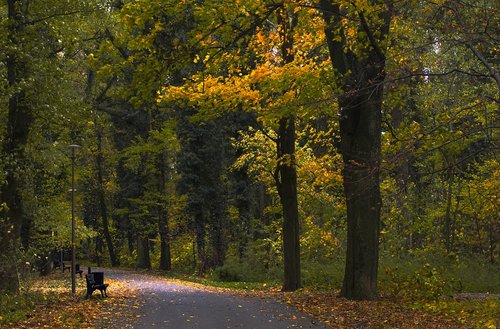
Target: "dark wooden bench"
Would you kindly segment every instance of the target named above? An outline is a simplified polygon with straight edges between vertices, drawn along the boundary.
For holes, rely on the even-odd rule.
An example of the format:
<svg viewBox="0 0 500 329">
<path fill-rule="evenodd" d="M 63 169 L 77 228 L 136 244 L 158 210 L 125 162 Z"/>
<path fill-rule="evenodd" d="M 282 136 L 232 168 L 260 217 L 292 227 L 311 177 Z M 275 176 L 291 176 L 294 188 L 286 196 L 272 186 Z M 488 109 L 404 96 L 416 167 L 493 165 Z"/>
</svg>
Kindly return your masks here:
<svg viewBox="0 0 500 329">
<path fill-rule="evenodd" d="M 78 273 L 80 276 L 81 279 L 82 277 L 83 270 L 80 269 L 80 264 L 75 264 L 75 276 Z"/>
<path fill-rule="evenodd" d="M 61 268 L 62 266 L 62 264 L 60 260 L 54 260 L 53 263 L 53 267 L 54 269 Z"/>
<path fill-rule="evenodd" d="M 86 297 L 90 297 L 95 290 L 99 290 L 101 292 L 101 296 L 104 297 L 108 297 L 107 293 L 107 289 L 108 285 L 104 283 L 104 273 L 102 272 L 95 272 L 91 273 L 85 274 L 87 286 L 87 290 Z"/>
<path fill-rule="evenodd" d="M 80 264 L 75 264 L 75 275 L 78 274 L 79 274 L 82 279 L 83 270 L 80 269 Z M 71 273 L 71 265 L 66 265 L 63 261 L 62 266 L 63 273 L 67 268 Z"/>
<path fill-rule="evenodd" d="M 63 261 L 62 264 L 62 270 L 64 274 L 65 270 L 67 270 L 71 272 L 71 265 L 66 265 Z"/>
</svg>

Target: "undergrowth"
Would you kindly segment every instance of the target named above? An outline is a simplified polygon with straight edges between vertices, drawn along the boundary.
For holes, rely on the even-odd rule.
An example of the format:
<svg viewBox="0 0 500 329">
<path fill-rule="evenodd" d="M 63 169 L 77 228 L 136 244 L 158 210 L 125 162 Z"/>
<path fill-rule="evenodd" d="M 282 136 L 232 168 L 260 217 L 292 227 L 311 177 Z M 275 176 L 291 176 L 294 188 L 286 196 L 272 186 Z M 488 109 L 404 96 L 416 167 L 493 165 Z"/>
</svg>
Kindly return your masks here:
<svg viewBox="0 0 500 329">
<path fill-rule="evenodd" d="M 431 252 L 417 252 L 401 257 L 397 257 L 382 254 L 380 258 L 379 273 L 379 290 L 382 295 L 398 299 L 405 308 L 444 315 L 476 328 L 496 328 L 500 323 L 500 299 L 495 294 L 500 294 L 500 267 L 496 264 L 491 264 L 484 260 L 477 258 Z M 269 284 L 277 287 L 281 281 L 281 271 L 277 268 L 270 271 L 260 266 L 249 266 L 231 259 L 223 266 L 216 269 L 205 283 L 212 285 L 240 288 L 240 284 L 247 287 L 249 282 L 253 282 L 254 286 Z M 339 291 L 342 285 L 344 266 L 344 260 L 340 257 L 331 259 L 317 260 L 304 260 L 302 264 L 302 277 L 304 287 L 309 290 L 330 291 Z M 465 292 L 484 293 L 492 294 L 491 298 L 483 300 L 455 300 L 454 295 Z"/>
</svg>

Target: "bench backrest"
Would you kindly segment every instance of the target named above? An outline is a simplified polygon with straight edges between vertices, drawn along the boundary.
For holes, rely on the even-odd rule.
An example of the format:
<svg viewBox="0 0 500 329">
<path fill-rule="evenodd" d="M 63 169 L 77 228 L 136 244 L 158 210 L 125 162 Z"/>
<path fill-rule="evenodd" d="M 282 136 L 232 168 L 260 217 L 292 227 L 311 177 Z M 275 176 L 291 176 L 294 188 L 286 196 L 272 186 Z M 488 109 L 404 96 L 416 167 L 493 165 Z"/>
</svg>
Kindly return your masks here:
<svg viewBox="0 0 500 329">
<path fill-rule="evenodd" d="M 102 272 L 92 272 L 95 283 L 96 284 L 104 284 L 104 273 Z"/>
<path fill-rule="evenodd" d="M 85 276 L 86 278 L 87 286 L 91 286 L 95 284 L 94 274 L 86 274 Z"/>
</svg>

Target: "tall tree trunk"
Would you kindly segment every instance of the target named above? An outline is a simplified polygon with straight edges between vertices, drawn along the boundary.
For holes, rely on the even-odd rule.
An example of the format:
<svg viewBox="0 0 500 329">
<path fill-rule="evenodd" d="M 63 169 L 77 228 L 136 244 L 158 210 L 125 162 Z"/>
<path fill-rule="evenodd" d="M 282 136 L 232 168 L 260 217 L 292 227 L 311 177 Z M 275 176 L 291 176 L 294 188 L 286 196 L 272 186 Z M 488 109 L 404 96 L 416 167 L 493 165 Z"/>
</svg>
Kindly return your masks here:
<svg viewBox="0 0 500 329">
<path fill-rule="evenodd" d="M 346 198 L 348 231 L 346 265 L 342 291 L 344 297 L 356 299 L 375 299 L 377 295 L 377 284 L 379 233 L 381 201 L 379 188 L 381 115 L 380 106 L 380 98 L 375 95 L 366 93 L 355 99 L 350 96 L 349 101 L 341 100 L 341 105 L 344 110 L 342 119 L 340 123 L 341 145 L 344 166 L 343 173 L 344 192 Z"/>
<path fill-rule="evenodd" d="M 166 213 L 162 213 L 159 217 L 159 221 L 164 229 L 160 229 L 160 241 L 161 239 L 160 246 L 161 250 L 160 251 L 160 260 L 159 269 L 169 271 L 172 269 L 171 260 L 170 235 L 168 227 L 168 219 Z"/>
<path fill-rule="evenodd" d="M 160 243 L 160 261 L 159 268 L 162 270 L 171 270 L 171 261 L 170 240 L 170 236 L 168 218 L 168 213 L 166 208 L 164 199 L 165 197 L 166 171 L 166 166 L 164 156 L 163 154 L 160 154 L 158 159 L 159 161 L 159 168 L 160 172 L 158 181 L 159 185 L 160 200 L 158 222 L 159 227 Z"/>
<path fill-rule="evenodd" d="M 341 23 L 342 18 L 347 13 L 342 13 L 338 4 L 331 0 L 321 0 L 320 4 L 326 24 L 325 32 L 333 68 L 342 78 L 343 95 L 339 99 L 339 106 L 341 110 L 340 129 L 341 142 L 340 147 L 344 165 L 343 174 L 344 192 L 346 200 L 348 228 L 346 266 L 341 295 L 350 299 L 374 299 L 378 297 L 377 283 L 380 215 L 381 203 L 379 181 L 381 154 L 381 111 L 383 92 L 383 83 L 385 79 L 385 55 L 378 42 L 384 39 L 388 32 L 392 9 L 388 6 L 377 12 L 382 25 L 376 27 L 379 33 L 375 36 L 362 11 L 350 13 L 359 19 L 358 33 L 358 42 L 366 42 L 366 48 L 359 54 L 351 51 Z"/>
<path fill-rule="evenodd" d="M 240 262 L 244 259 L 245 252 L 247 248 L 251 232 L 251 224 L 250 207 L 247 202 L 240 202 L 238 205 L 239 216 L 238 237 L 238 258 Z"/>
<path fill-rule="evenodd" d="M 97 175 L 97 182 L 99 206 L 101 217 L 102 218 L 103 232 L 111 263 L 112 267 L 119 266 L 119 261 L 115 252 L 109 228 L 108 212 L 107 209 L 105 195 L 104 173 L 104 161 L 102 153 L 102 129 L 99 125 L 98 120 L 99 120 L 96 116 L 95 125 L 96 123 L 97 145 L 96 165 Z"/>
<path fill-rule="evenodd" d="M 26 9 L 19 0 L 7 0 L 8 13 L 8 41 L 11 46 L 7 56 L 6 64 L 7 68 L 7 80 L 9 88 L 14 91 L 8 101 L 7 133 L 2 149 L 4 160 L 5 182 L 2 187 L 0 198 L 0 248 L 2 252 L 0 259 L 0 293 L 4 292 L 13 293 L 17 292 L 19 288 L 18 276 L 16 263 L 18 258 L 15 253 L 19 246 L 19 240 L 23 223 L 22 180 L 22 171 L 25 166 L 25 147 L 28 139 L 32 118 L 31 110 L 27 103 L 25 91 L 17 85 L 28 77 L 26 65 L 20 58 L 17 53 L 19 51 L 26 13 Z"/>
<path fill-rule="evenodd" d="M 283 214 L 283 241 L 284 263 L 284 281 L 282 291 L 293 291 L 301 288 L 300 257 L 299 224 L 297 194 L 297 178 L 295 164 L 295 119 L 292 117 L 280 119 L 280 124 L 277 147 L 278 147 L 278 165 L 275 178 L 282 206 Z"/>
<path fill-rule="evenodd" d="M 225 260 L 226 254 L 226 242 L 224 234 L 223 226 L 223 222 L 225 218 L 224 210 L 223 201 L 219 200 L 216 204 L 211 207 L 210 216 L 210 236 L 211 250 L 210 265 L 211 267 L 222 266 Z"/>
<path fill-rule="evenodd" d="M 195 215 L 196 244 L 198 259 L 197 269 L 199 274 L 204 274 L 206 271 L 208 266 L 207 261 L 206 249 L 205 244 L 205 237 L 206 233 L 203 215 L 202 209 L 200 209 L 198 214 Z"/>
<path fill-rule="evenodd" d="M 283 244 L 284 266 L 284 279 L 282 291 L 295 291 L 301 287 L 300 247 L 299 217 L 298 213 L 297 190 L 297 178 L 295 158 L 295 118 L 292 114 L 280 119 L 277 134 L 277 156 L 278 162 L 274 176 L 282 207 L 283 217 Z M 297 23 L 297 17 L 295 13 L 289 13 L 286 9 L 282 8 L 277 11 L 277 20 L 280 27 L 281 51 L 283 59 L 283 64 L 288 64 L 294 62 L 294 54 L 292 50 L 294 44 L 293 31 Z"/>
<path fill-rule="evenodd" d="M 139 236 L 137 239 L 137 267 L 139 268 L 146 269 L 150 269 L 151 267 L 150 253 L 149 238 L 143 236 Z"/>
<path fill-rule="evenodd" d="M 44 257 L 41 257 L 39 265 L 39 272 L 40 276 L 46 276 L 50 274 L 53 268 L 53 264 L 52 257 L 51 253 L 47 253 Z"/>
<path fill-rule="evenodd" d="M 30 246 L 32 223 L 33 225 L 33 215 L 27 214 L 23 212 L 20 235 L 21 240 L 21 244 L 24 250 L 28 250 Z"/>
</svg>

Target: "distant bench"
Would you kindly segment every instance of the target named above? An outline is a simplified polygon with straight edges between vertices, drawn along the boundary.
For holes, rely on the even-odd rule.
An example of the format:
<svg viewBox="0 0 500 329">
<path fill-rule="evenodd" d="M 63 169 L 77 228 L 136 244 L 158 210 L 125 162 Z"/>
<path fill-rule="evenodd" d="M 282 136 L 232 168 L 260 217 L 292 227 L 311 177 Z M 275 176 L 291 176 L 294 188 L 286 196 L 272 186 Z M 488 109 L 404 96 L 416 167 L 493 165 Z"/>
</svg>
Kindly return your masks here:
<svg viewBox="0 0 500 329">
<path fill-rule="evenodd" d="M 101 292 L 101 296 L 104 297 L 108 297 L 106 290 L 109 285 L 104 283 L 104 273 L 102 272 L 96 272 L 90 273 L 90 267 L 89 269 L 89 273 L 85 275 L 86 279 L 87 289 L 86 298 L 89 298 L 95 290 L 99 290 Z"/>
<path fill-rule="evenodd" d="M 83 270 L 80 269 L 80 264 L 75 264 L 75 274 L 79 274 L 82 279 L 82 277 Z M 64 273 L 66 269 L 71 272 L 71 265 L 66 265 L 63 261 L 62 266 L 63 273 Z"/>
</svg>

